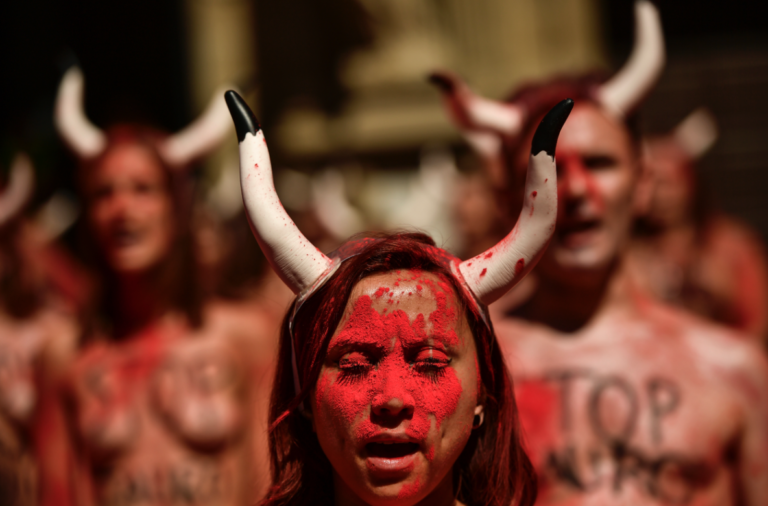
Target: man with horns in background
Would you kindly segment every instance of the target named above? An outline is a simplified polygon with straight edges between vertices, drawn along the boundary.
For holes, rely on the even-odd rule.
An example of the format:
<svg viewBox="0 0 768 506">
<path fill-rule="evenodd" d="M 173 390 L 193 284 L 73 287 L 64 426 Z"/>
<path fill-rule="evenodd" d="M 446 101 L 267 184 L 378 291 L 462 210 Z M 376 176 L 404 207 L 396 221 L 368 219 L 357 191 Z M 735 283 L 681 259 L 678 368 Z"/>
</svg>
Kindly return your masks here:
<svg viewBox="0 0 768 506">
<path fill-rule="evenodd" d="M 432 81 L 443 89 L 451 117 L 487 163 L 494 178 L 506 185 L 505 199 L 513 210 L 522 203 L 523 153 L 538 119 L 563 96 L 573 97 L 577 104 L 563 129 L 556 151 L 558 178 L 558 215 L 556 233 L 535 271 L 537 279 L 531 294 L 515 307 L 498 307 L 494 312 L 494 324 L 516 383 L 516 392 L 529 453 L 540 479 L 539 504 L 714 505 L 742 504 L 757 506 L 768 502 L 768 369 L 763 352 L 742 336 L 652 299 L 628 273 L 625 259 L 633 218 L 647 202 L 646 182 L 641 173 L 638 139 L 632 128 L 631 114 L 658 78 L 664 59 L 663 37 L 657 11 L 649 1 L 636 2 L 636 44 L 629 61 L 617 75 L 606 81 L 587 75 L 523 87 L 504 104 L 479 97 L 451 74 L 433 74 Z"/>
<path fill-rule="evenodd" d="M 266 419 L 278 325 L 276 317 L 252 304 L 212 301 L 199 292 L 198 272 L 190 225 L 192 198 L 189 165 L 218 145 L 232 125 L 220 90 L 201 117 L 182 132 L 169 136 L 142 125 L 117 125 L 104 133 L 88 121 L 83 110 L 83 74 L 74 67 L 63 76 L 57 100 L 55 121 L 61 136 L 80 161 L 80 180 L 98 294 L 76 357 L 61 388 L 75 464 L 70 470 L 65 459 L 50 460 L 51 475 L 64 467 L 75 484 L 76 504 L 189 504 L 231 506 L 250 504 L 265 491 L 267 470 Z M 52 427 L 52 431 L 63 437 L 64 427 Z"/>
</svg>

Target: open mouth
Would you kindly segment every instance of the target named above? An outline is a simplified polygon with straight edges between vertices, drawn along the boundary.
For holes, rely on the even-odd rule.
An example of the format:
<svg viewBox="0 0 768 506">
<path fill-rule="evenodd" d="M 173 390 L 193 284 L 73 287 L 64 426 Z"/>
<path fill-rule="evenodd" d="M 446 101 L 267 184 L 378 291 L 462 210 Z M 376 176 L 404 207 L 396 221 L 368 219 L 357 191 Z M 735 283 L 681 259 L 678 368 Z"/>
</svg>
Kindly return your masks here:
<svg viewBox="0 0 768 506">
<path fill-rule="evenodd" d="M 588 231 L 595 229 L 599 226 L 599 220 L 595 219 L 590 220 L 581 220 L 563 224 L 558 226 L 558 231 L 565 234 L 572 233 L 576 233 Z"/>
<path fill-rule="evenodd" d="M 561 244 L 567 247 L 578 247 L 586 245 L 590 240 L 594 232 L 597 232 L 600 227 L 600 220 L 580 220 L 562 224 L 558 224 L 556 233 Z"/>
<path fill-rule="evenodd" d="M 414 469 L 416 461 L 416 456 L 420 448 L 417 443 L 403 441 L 399 442 L 372 442 L 365 445 L 368 468 L 375 474 L 382 476 L 392 476 L 407 473 Z"/>
<path fill-rule="evenodd" d="M 395 442 L 380 443 L 368 443 L 365 447 L 367 452 L 370 457 L 375 457 L 387 459 L 397 459 L 415 454 L 419 449 L 419 444 L 408 442 L 395 443 Z"/>
</svg>

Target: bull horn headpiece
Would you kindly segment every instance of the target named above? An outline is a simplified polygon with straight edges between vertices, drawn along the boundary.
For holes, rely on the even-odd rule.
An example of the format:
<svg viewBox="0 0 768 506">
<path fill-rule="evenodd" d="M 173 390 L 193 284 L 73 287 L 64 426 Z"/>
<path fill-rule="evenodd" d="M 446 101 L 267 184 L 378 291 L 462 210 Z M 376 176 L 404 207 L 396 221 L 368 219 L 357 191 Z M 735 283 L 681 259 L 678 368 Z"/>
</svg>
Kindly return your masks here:
<svg viewBox="0 0 768 506">
<path fill-rule="evenodd" d="M 635 39 L 632 53 L 623 68 L 596 90 L 596 99 L 606 110 L 620 118 L 632 111 L 648 93 L 659 77 L 665 62 L 664 39 L 659 14 L 655 6 L 649 0 L 638 0 L 635 4 Z M 500 149 L 498 140 L 496 146 L 480 134 L 484 132 L 492 132 L 500 136 L 513 137 L 519 134 L 526 117 L 526 110 L 518 104 L 495 101 L 483 98 L 472 92 L 469 87 L 456 76 L 447 72 L 437 72 L 430 75 L 429 80 L 443 91 L 444 101 L 451 118 L 473 148 L 486 157 L 495 149 Z"/>
<path fill-rule="evenodd" d="M 0 198 L 0 226 L 5 224 L 19 213 L 29 199 L 32 193 L 34 184 L 34 171 L 31 161 L 27 155 L 23 154 L 17 154 L 13 161 L 9 174 L 9 179 L 5 189 Z"/>
<path fill-rule="evenodd" d="M 554 230 L 557 212 L 557 185 L 554 155 L 558 135 L 573 106 L 573 100 L 564 100 L 550 111 L 540 123 L 533 140 L 526 184 L 526 195 L 523 209 L 516 225 L 507 237 L 488 251 L 464 262 L 452 258 L 451 270 L 481 303 L 488 305 L 505 293 L 527 273 L 539 259 L 549 241 Z M 325 279 L 332 270 L 335 261 L 321 252 L 306 239 L 283 209 L 273 184 L 272 169 L 267 146 L 258 122 L 244 100 L 235 91 L 229 91 L 224 95 L 236 127 L 240 153 L 240 173 L 243 198 L 253 233 L 278 276 L 296 293 L 301 293 Z"/>
<path fill-rule="evenodd" d="M 665 43 L 659 13 L 655 6 L 649 0 L 640 0 L 635 3 L 635 34 L 633 50 L 627 62 L 623 68 L 597 90 L 596 98 L 606 110 L 619 117 L 624 117 L 635 109 L 650 91 L 658 79 L 663 69 L 665 62 Z"/>
<path fill-rule="evenodd" d="M 81 159 L 88 160 L 98 157 L 107 146 L 107 138 L 103 131 L 90 122 L 85 113 L 84 106 L 84 75 L 78 67 L 72 67 L 64 75 L 60 84 L 56 101 L 54 121 L 59 134 L 72 151 Z M 184 167 L 194 160 L 214 150 L 220 143 L 231 127 L 229 116 L 225 105 L 221 99 L 221 93 L 231 85 L 217 89 L 204 112 L 191 124 L 179 132 L 164 139 L 158 147 L 159 154 L 168 165 L 175 168 Z"/>
</svg>

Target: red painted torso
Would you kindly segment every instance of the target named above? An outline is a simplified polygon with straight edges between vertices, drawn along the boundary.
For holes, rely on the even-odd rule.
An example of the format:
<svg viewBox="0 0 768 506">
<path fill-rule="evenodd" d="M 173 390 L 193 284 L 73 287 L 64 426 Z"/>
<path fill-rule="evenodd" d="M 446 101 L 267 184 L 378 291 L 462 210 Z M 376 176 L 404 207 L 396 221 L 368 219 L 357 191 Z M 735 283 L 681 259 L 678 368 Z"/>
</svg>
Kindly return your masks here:
<svg viewBox="0 0 768 506">
<path fill-rule="evenodd" d="M 764 394 L 740 368 L 746 363 L 745 354 L 758 352 L 739 338 L 687 315 L 647 302 L 640 307 L 604 314 L 575 334 L 560 334 L 547 327 L 511 318 L 496 319 L 495 326 L 513 376 L 528 452 L 540 477 L 539 504 L 598 505 L 658 505 L 677 504 L 703 506 L 736 504 L 733 491 L 738 489 L 735 459 L 746 410 Z"/>
</svg>

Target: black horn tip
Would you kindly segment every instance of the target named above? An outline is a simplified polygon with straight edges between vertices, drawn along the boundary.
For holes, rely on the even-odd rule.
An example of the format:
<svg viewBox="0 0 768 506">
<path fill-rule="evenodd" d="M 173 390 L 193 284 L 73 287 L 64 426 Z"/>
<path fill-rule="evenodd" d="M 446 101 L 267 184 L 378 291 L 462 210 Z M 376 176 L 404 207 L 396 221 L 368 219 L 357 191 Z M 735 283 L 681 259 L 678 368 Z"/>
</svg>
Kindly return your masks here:
<svg viewBox="0 0 768 506">
<path fill-rule="evenodd" d="M 531 147 L 531 154 L 535 155 L 544 150 L 550 157 L 554 158 L 558 138 L 559 134 L 573 107 L 574 103 L 573 99 L 565 99 L 552 108 L 545 116 L 540 123 L 534 135 Z"/>
<path fill-rule="evenodd" d="M 434 85 L 439 88 L 442 92 L 449 93 L 453 93 L 455 89 L 455 82 L 447 75 L 443 73 L 439 72 L 434 72 L 428 75 L 428 82 Z"/>
<path fill-rule="evenodd" d="M 250 133 L 255 136 L 260 129 L 259 122 L 249 107 L 239 94 L 232 90 L 225 92 L 225 100 L 235 125 L 238 141 L 241 142 L 245 139 L 246 134 Z"/>
</svg>

